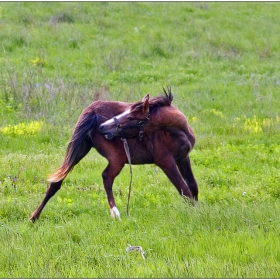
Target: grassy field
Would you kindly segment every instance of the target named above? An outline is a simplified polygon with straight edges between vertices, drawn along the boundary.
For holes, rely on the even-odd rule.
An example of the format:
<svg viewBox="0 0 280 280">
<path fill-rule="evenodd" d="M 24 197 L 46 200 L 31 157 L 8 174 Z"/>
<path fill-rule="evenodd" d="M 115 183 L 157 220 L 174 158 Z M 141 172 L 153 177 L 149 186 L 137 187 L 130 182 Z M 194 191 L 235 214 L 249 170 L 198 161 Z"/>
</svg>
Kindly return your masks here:
<svg viewBox="0 0 280 280">
<path fill-rule="evenodd" d="M 0 185 L 0 278 L 7 278 L 242 278 L 278 278 L 280 271 L 280 142 L 280 125 L 279 102 L 280 82 L 279 3 L 163 2 L 123 3 L 67 2 L 1 2 L 0 7 Z M 126 166 L 115 182 L 114 191 L 117 205 L 121 213 L 122 221 L 111 220 L 101 176 L 107 162 L 94 150 L 78 165 L 65 181 L 61 189 L 49 202 L 38 221 L 33 224 L 28 221 L 29 216 L 42 200 L 47 186 L 47 178 L 62 162 L 69 137 L 81 111 L 94 100 L 100 99 L 130 101 L 138 101 L 147 93 L 156 96 L 161 94 L 161 87 L 171 84 L 175 98 L 173 103 L 186 115 L 197 137 L 196 145 L 190 156 L 195 177 L 199 185 L 199 203 L 196 208 L 186 204 L 160 169 L 153 165 L 133 166 L 133 178 L 130 217 L 125 216 L 130 170 Z M 141 245 L 146 254 L 146 260 L 138 252 L 125 252 L 128 245 Z"/>
</svg>

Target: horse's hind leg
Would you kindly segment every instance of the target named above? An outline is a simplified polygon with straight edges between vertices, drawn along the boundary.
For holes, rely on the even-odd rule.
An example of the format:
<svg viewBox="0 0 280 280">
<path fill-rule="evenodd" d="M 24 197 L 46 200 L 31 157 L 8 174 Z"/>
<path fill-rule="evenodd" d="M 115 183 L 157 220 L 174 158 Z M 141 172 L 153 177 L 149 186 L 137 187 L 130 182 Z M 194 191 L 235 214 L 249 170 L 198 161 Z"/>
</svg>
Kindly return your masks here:
<svg viewBox="0 0 280 280">
<path fill-rule="evenodd" d="M 120 214 L 116 206 L 114 199 L 113 191 L 112 188 L 115 177 L 119 174 L 123 167 L 125 163 L 115 163 L 109 162 L 108 166 L 105 169 L 102 174 L 104 186 L 106 192 L 109 205 L 112 218 L 116 218 L 120 219 Z"/>
<path fill-rule="evenodd" d="M 188 155 L 185 159 L 176 161 L 176 163 L 181 173 L 181 174 L 186 182 L 195 200 L 198 200 L 198 188 L 197 183 L 194 177 L 192 170 L 189 156 Z"/>
<path fill-rule="evenodd" d="M 63 181 L 63 179 L 57 182 L 51 182 L 51 183 L 46 192 L 43 200 L 36 210 L 31 214 L 30 219 L 33 223 L 34 222 L 39 219 L 41 213 L 43 209 L 49 200 L 60 188 Z M 75 165 L 88 153 L 92 146 L 88 139 L 86 141 L 85 139 L 80 147 L 78 154 L 75 161 Z"/>
<path fill-rule="evenodd" d="M 41 213 L 43 209 L 51 197 L 60 189 L 62 182 L 63 181 L 58 181 L 60 182 L 51 183 L 46 192 L 45 196 L 43 200 L 36 210 L 31 214 L 30 219 L 33 223 L 34 222 L 39 219 Z"/>
</svg>

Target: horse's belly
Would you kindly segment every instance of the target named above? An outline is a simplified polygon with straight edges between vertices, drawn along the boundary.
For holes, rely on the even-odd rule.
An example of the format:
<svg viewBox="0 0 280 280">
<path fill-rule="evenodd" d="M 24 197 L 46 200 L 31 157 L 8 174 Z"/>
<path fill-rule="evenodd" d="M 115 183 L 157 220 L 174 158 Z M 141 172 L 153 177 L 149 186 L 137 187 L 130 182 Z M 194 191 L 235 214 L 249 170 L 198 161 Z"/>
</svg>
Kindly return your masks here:
<svg viewBox="0 0 280 280">
<path fill-rule="evenodd" d="M 147 164 L 154 163 L 154 158 L 151 149 L 153 148 L 149 146 L 151 142 L 147 142 L 143 139 L 141 142 L 137 139 L 130 139 L 132 140 L 128 140 L 129 150 L 130 148 L 131 162 L 133 164 Z"/>
<path fill-rule="evenodd" d="M 132 164 L 149 164 L 154 163 L 154 159 L 152 155 L 150 153 L 144 152 L 139 153 L 141 152 L 137 153 L 132 153 L 131 156 L 131 160 Z"/>
</svg>

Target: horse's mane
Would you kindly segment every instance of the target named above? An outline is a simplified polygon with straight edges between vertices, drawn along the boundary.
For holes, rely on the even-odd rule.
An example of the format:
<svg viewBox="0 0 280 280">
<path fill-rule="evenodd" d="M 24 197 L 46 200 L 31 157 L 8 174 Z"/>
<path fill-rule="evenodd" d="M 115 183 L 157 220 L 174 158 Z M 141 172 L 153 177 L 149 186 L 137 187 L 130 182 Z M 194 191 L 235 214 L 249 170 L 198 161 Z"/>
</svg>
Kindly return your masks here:
<svg viewBox="0 0 280 280">
<path fill-rule="evenodd" d="M 172 102 L 173 98 L 173 95 L 171 91 L 171 87 L 168 87 L 166 90 L 163 86 L 163 95 L 157 97 L 153 97 L 149 99 L 149 107 L 150 111 L 154 109 L 159 107 L 170 106 Z M 132 108 L 134 108 L 142 103 L 143 102 L 138 102 L 134 104 L 133 103 Z"/>
<path fill-rule="evenodd" d="M 150 110 L 156 107 L 170 106 L 172 102 L 173 98 L 173 93 L 172 95 L 171 89 L 169 86 L 166 91 L 165 87 L 164 89 L 163 87 L 163 92 L 164 94 L 160 96 L 152 98 L 149 100 Z"/>
</svg>

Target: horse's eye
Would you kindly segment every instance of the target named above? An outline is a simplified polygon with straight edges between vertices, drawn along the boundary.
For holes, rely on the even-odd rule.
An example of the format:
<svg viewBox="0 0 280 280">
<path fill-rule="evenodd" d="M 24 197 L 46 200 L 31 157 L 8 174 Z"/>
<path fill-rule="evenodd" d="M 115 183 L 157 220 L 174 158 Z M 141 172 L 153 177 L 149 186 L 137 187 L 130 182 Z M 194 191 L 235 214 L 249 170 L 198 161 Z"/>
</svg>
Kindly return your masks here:
<svg viewBox="0 0 280 280">
<path fill-rule="evenodd" d="M 131 121 L 135 119 L 131 117 L 128 117 L 128 121 L 129 120 Z"/>
</svg>

